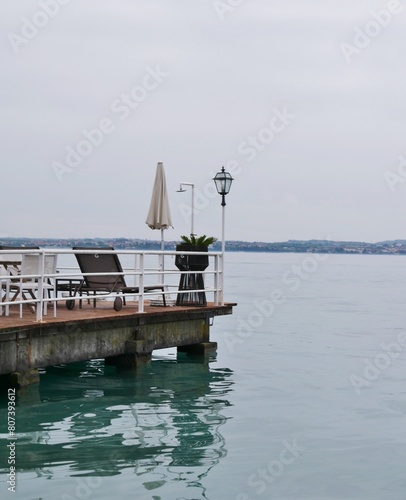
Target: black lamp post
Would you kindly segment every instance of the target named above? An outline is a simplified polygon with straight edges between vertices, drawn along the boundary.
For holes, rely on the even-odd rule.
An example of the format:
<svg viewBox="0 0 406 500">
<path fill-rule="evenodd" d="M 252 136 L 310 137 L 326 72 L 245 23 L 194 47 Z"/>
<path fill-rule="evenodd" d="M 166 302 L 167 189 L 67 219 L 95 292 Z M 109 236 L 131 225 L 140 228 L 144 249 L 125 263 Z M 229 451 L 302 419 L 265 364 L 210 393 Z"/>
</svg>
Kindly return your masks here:
<svg viewBox="0 0 406 500">
<path fill-rule="evenodd" d="M 222 196 L 221 207 L 222 205 L 222 261 L 221 284 L 221 304 L 224 305 L 224 297 L 223 293 L 224 285 L 224 266 L 225 244 L 225 205 L 226 207 L 225 196 L 229 193 L 233 179 L 229 172 L 225 171 L 224 166 L 223 166 L 220 172 L 217 173 L 213 179 L 218 193 Z"/>
</svg>

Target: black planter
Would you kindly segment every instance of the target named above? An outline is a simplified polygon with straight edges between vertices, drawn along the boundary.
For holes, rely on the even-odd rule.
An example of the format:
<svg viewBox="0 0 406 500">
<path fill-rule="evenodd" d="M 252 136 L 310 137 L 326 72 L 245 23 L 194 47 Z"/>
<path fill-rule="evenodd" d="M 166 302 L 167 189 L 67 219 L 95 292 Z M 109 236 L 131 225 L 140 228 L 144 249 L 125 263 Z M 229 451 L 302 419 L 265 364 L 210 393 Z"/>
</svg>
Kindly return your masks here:
<svg viewBox="0 0 406 500">
<path fill-rule="evenodd" d="M 179 270 L 184 271 L 203 271 L 207 268 L 209 264 L 209 260 L 208 255 L 177 255 L 175 259 L 175 264 Z M 176 247 L 176 251 L 183 252 L 208 252 L 208 246 L 201 246 L 186 244 L 178 244 Z"/>
<path fill-rule="evenodd" d="M 175 260 L 175 264 L 180 271 L 192 271 L 193 273 L 181 275 L 179 286 L 179 291 L 185 291 L 177 295 L 176 305 L 190 306 L 194 306 L 198 305 L 203 306 L 207 305 L 204 289 L 204 281 L 202 273 L 209 265 L 209 260 L 208 255 L 187 255 L 181 254 L 176 256 Z M 183 252 L 208 252 L 208 247 L 186 244 L 180 244 L 176 246 L 176 251 Z"/>
</svg>

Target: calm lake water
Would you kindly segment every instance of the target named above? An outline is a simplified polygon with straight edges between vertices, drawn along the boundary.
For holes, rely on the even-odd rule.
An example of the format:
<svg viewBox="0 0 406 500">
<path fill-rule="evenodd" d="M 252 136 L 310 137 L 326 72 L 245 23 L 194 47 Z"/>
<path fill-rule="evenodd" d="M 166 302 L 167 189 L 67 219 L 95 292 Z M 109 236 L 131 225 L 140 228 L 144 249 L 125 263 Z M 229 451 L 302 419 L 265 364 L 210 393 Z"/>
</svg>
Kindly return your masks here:
<svg viewBox="0 0 406 500">
<path fill-rule="evenodd" d="M 118 374 L 101 360 L 44 369 L 40 385 L 19 390 L 17 402 L 17 493 L 7 491 L 7 388 L 3 388 L 0 403 L 0 498 L 24 500 L 120 499 L 155 500 L 244 500 L 265 499 L 288 500 L 404 500 L 406 496 L 406 332 L 405 327 L 406 257 L 389 256 L 229 253 L 226 264 L 226 301 L 238 303 L 233 315 L 216 318 L 210 337 L 219 344 L 217 355 L 206 360 L 177 356 L 175 350 L 155 351 L 152 362 L 133 373 Z"/>
</svg>

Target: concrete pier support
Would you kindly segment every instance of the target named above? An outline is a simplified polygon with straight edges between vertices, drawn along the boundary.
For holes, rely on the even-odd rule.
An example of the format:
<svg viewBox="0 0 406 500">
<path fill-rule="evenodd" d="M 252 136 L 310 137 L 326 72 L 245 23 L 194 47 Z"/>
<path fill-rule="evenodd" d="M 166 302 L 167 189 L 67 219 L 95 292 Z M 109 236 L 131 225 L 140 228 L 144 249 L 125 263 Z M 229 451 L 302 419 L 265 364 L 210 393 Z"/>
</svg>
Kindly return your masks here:
<svg viewBox="0 0 406 500">
<path fill-rule="evenodd" d="M 144 340 L 133 340 L 125 342 L 125 347 L 126 353 L 119 355 L 107 357 L 105 359 L 105 365 L 115 366 L 119 370 L 131 369 L 151 361 L 153 346 L 151 343 Z"/>
<path fill-rule="evenodd" d="M 194 344 L 186 346 L 181 346 L 177 347 L 177 352 L 184 352 L 190 355 L 206 355 L 211 354 L 217 351 L 217 342 L 202 342 L 200 343 Z"/>
<path fill-rule="evenodd" d="M 39 383 L 40 379 L 38 369 L 32 369 L 27 371 L 15 372 L 9 374 L 8 379 L 10 387 L 16 387 L 14 388 L 24 387 L 32 384 Z"/>
<path fill-rule="evenodd" d="M 140 355 L 133 353 L 135 354 L 126 354 L 110 357 L 105 358 L 105 365 L 115 366 L 119 370 L 123 370 L 132 369 L 151 361 L 151 354 Z"/>
</svg>

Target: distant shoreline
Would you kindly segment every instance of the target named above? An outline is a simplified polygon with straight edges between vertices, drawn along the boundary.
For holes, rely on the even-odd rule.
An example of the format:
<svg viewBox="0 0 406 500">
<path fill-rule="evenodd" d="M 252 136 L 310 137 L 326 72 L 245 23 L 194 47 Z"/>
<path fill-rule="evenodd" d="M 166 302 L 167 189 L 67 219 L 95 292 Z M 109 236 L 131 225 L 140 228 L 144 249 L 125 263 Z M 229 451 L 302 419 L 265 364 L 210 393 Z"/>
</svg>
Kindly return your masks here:
<svg viewBox="0 0 406 500">
<path fill-rule="evenodd" d="M 406 240 L 393 240 L 374 243 L 321 240 L 290 240 L 283 242 L 252 242 L 229 240 L 226 244 L 226 251 L 231 252 L 289 253 L 318 253 L 341 254 L 368 254 L 391 255 L 406 255 Z M 155 240 L 123 238 L 68 238 L 64 239 L 54 238 L 9 238 L 0 238 L 0 245 L 9 246 L 37 246 L 51 248 L 70 248 L 74 246 L 111 246 L 118 250 L 159 250 L 162 242 Z M 178 241 L 165 241 L 165 250 L 174 250 Z M 215 251 L 221 251 L 221 242 L 218 241 L 209 248 Z"/>
</svg>

